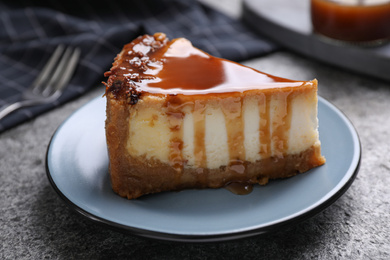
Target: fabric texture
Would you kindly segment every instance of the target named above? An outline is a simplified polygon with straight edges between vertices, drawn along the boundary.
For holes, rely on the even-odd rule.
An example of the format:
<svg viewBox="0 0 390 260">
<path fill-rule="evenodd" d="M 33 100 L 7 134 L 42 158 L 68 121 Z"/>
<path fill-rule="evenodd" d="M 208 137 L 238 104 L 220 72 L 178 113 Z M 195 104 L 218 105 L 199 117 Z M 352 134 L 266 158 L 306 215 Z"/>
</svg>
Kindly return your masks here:
<svg viewBox="0 0 390 260">
<path fill-rule="evenodd" d="M 105 71 L 109 70 L 115 56 L 125 44 L 142 34 L 153 34 L 157 32 L 165 32 L 170 39 L 184 37 L 192 41 L 193 45 L 213 55 L 237 61 L 244 60 L 269 53 L 277 49 L 276 45 L 254 34 L 241 23 L 196 1 L 164 0 L 159 1 L 147 0 L 119 1 L 17 1 L 0 1 L 0 107 L 19 100 L 23 91 L 29 87 L 57 46 L 61 44 L 80 47 L 82 51 L 81 58 L 74 75 L 63 95 L 54 103 L 21 109 L 9 115 L 0 122 L 0 132 L 1 132 L 79 96 L 94 87 L 100 86 Z"/>
</svg>

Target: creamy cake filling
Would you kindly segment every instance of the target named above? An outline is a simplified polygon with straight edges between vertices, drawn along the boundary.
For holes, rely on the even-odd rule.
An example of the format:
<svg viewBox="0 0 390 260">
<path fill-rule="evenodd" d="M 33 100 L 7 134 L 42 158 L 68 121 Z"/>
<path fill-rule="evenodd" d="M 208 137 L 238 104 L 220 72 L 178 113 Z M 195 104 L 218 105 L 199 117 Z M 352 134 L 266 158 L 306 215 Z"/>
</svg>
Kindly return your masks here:
<svg viewBox="0 0 390 260">
<path fill-rule="evenodd" d="M 148 96 L 139 102 L 136 109 L 130 108 L 129 133 L 129 140 L 127 146 L 129 153 L 134 156 L 143 156 L 148 159 L 157 159 L 161 162 L 174 165 L 182 161 L 181 167 L 200 167 L 215 168 L 240 161 L 254 162 L 267 157 L 281 157 L 287 154 L 297 154 L 318 143 L 316 94 L 314 90 L 309 94 L 302 95 L 288 92 L 282 92 L 267 98 L 265 95 L 254 95 L 243 98 L 238 97 L 221 100 L 217 99 L 204 105 L 199 101 L 187 102 L 177 108 L 173 111 L 171 107 L 165 105 L 166 101 L 160 97 Z"/>
</svg>

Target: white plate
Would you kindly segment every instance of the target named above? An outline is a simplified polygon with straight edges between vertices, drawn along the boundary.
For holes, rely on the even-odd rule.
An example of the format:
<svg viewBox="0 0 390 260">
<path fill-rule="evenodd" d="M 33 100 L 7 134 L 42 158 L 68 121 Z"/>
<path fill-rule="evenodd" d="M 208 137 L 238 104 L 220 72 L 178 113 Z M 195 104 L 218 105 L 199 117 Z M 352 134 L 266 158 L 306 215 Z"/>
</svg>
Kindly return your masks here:
<svg viewBox="0 0 390 260">
<path fill-rule="evenodd" d="M 358 171 L 361 154 L 361 149 L 358 135 L 349 120 L 336 108 L 319 96 L 319 128 L 322 151 L 327 160 L 326 164 L 289 179 L 272 181 L 266 186 L 255 186 L 253 192 L 247 195 L 235 195 L 225 189 L 189 190 L 148 195 L 135 200 L 128 200 L 120 197 L 113 192 L 110 185 L 108 170 L 108 161 L 104 127 L 105 115 L 105 98 L 97 97 L 77 111 L 60 126 L 53 136 L 47 151 L 46 165 L 48 178 L 56 191 L 70 207 L 93 221 L 118 229 L 143 236 L 167 240 L 184 241 L 219 241 L 240 238 L 280 229 L 314 215 L 330 205 L 346 191 L 353 181 Z"/>
</svg>

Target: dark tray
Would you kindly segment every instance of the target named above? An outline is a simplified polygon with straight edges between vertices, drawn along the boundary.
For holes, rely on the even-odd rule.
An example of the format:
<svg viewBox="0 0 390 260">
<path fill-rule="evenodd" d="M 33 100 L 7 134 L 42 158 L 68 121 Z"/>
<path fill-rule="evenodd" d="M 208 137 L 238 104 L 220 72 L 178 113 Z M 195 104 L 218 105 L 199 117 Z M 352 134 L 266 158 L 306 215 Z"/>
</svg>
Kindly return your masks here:
<svg viewBox="0 0 390 260">
<path fill-rule="evenodd" d="M 378 46 L 361 46 L 343 43 L 323 37 L 313 32 L 310 17 L 310 0 L 243 0 L 243 20 L 256 31 L 271 39 L 280 45 L 302 54 L 339 67 L 363 74 L 379 78 L 383 80 L 390 81 L 390 43 L 388 42 Z"/>
</svg>

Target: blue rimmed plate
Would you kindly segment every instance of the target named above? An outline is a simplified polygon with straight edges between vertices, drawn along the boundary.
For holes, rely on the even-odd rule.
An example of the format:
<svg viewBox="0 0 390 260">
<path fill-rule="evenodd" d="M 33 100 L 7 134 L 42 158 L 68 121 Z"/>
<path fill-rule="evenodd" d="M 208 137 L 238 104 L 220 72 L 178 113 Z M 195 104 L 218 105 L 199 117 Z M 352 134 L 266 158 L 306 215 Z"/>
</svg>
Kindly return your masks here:
<svg viewBox="0 0 390 260">
<path fill-rule="evenodd" d="M 46 161 L 47 175 L 56 192 L 70 207 L 91 220 L 120 230 L 147 237 L 176 241 L 220 241 L 240 238 L 277 230 L 315 215 L 331 204 L 347 190 L 353 181 L 359 169 L 361 150 L 359 138 L 353 126 L 343 113 L 323 98 L 319 97 L 318 111 L 320 139 L 322 144 L 322 152 L 327 160 L 326 164 L 289 179 L 272 181 L 266 186 L 255 186 L 253 192 L 247 195 L 235 195 L 225 189 L 187 190 L 179 192 L 167 192 L 145 196 L 135 200 L 128 200 L 120 197 L 112 191 L 108 173 L 108 160 L 104 126 L 105 116 L 105 99 L 99 96 L 75 112 L 55 132 L 48 147 Z"/>
</svg>

